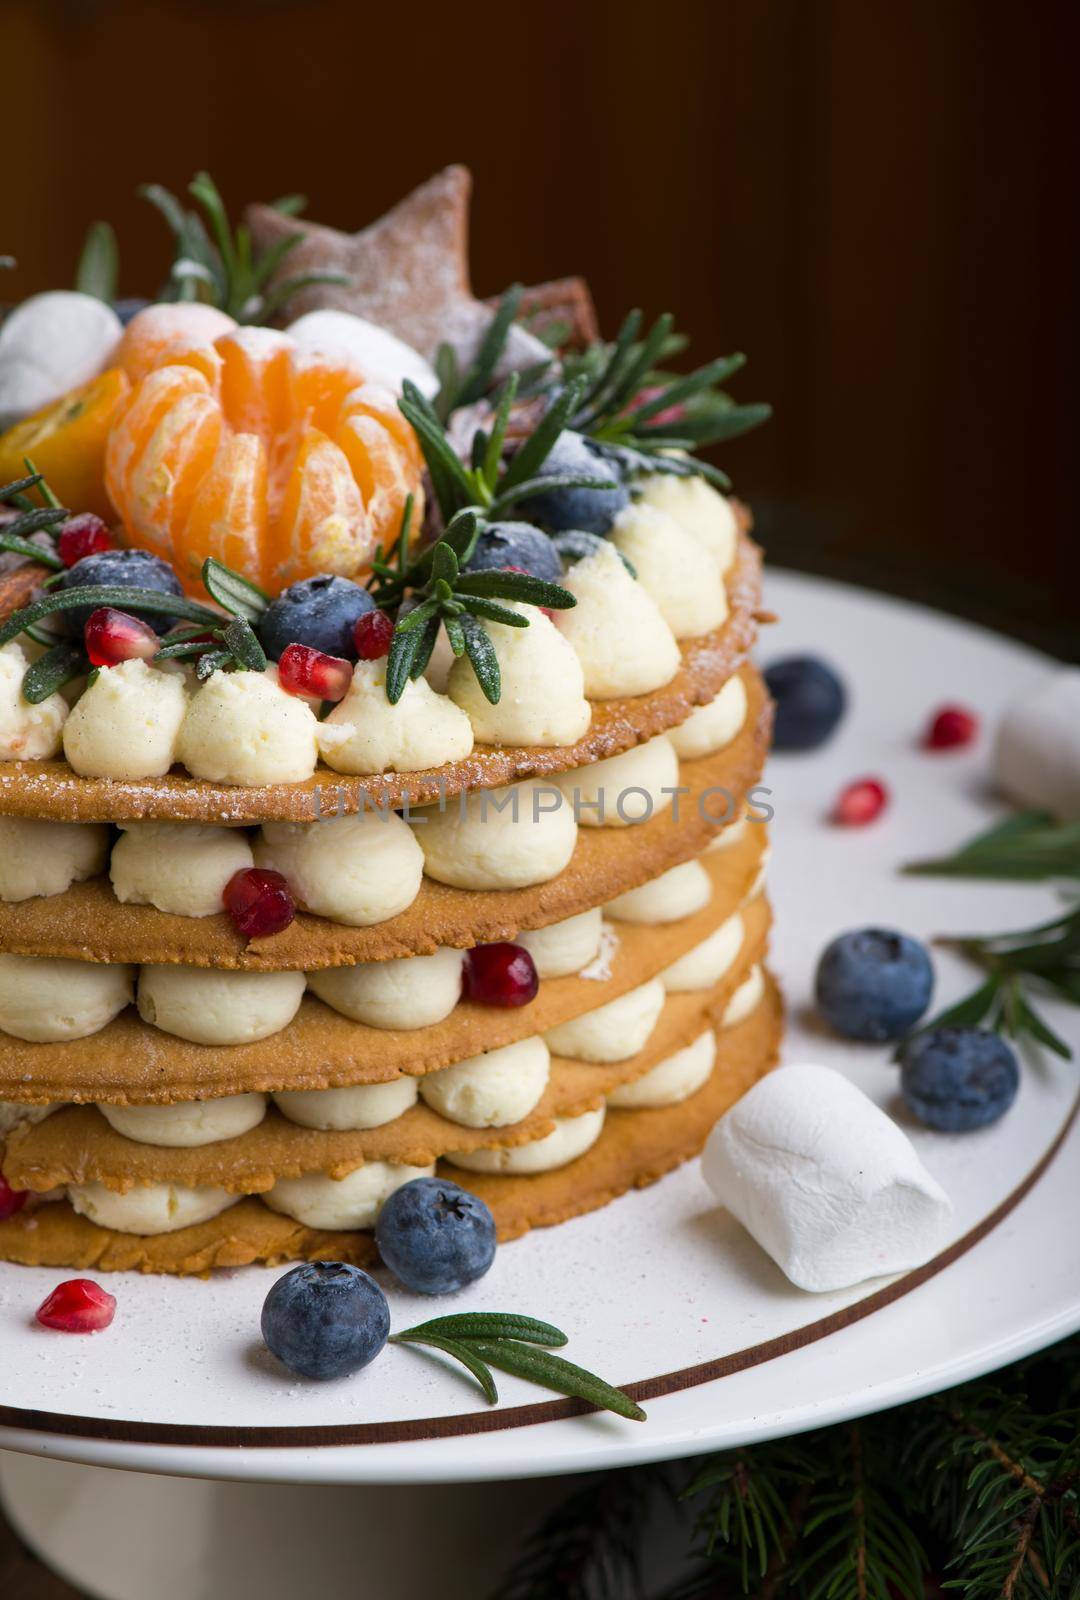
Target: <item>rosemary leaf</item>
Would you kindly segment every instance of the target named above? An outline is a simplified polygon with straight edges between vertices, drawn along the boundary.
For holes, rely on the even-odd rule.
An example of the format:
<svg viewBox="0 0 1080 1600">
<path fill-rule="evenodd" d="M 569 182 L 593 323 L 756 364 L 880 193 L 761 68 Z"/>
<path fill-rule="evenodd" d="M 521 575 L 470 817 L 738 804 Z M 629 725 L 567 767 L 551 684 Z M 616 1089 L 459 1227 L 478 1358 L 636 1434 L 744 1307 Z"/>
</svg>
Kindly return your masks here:
<svg viewBox="0 0 1080 1600">
<path fill-rule="evenodd" d="M 124 610 L 183 618 L 219 627 L 222 621 L 221 614 L 185 597 L 120 585 L 97 585 L 54 591 L 31 605 L 11 614 L 0 626 L 0 646 L 14 638 L 28 625 L 47 615 L 81 607 L 113 606 Z"/>
<path fill-rule="evenodd" d="M 495 1405 L 498 1401 L 498 1391 L 493 1377 L 488 1366 L 469 1346 L 449 1338 L 413 1329 L 403 1333 L 390 1335 L 389 1343 L 407 1345 L 412 1344 L 430 1347 L 455 1358 L 465 1366 L 477 1380 L 490 1404 Z"/>
<path fill-rule="evenodd" d="M 565 488 L 582 488 L 598 490 L 611 490 L 619 487 L 614 479 L 590 474 L 558 473 L 525 479 L 507 486 L 510 470 L 503 477 L 502 486 L 491 502 L 490 513 L 493 520 L 521 501 L 535 495 Z"/>
<path fill-rule="evenodd" d="M 223 609 L 252 623 L 257 621 L 269 604 L 269 596 L 257 585 L 213 558 L 209 556 L 204 562 L 201 572 L 201 579 L 204 587 L 210 595 Z"/>
<path fill-rule="evenodd" d="M 576 599 L 569 591 L 552 582 L 538 578 L 531 574 L 503 569 L 485 569 L 479 571 L 462 573 L 455 587 L 455 593 L 462 598 L 478 595 L 496 599 L 516 600 L 553 609 L 571 609 L 577 604 Z"/>
<path fill-rule="evenodd" d="M 421 643 L 422 632 L 415 629 L 406 631 L 399 622 L 392 637 L 388 655 L 385 682 L 385 690 L 389 704 L 396 704 L 400 699 L 409 681 L 413 661 Z"/>
<path fill-rule="evenodd" d="M 429 619 L 419 638 L 409 671 L 409 678 L 415 681 L 420 678 L 428 666 L 440 630 L 440 617 L 436 614 Z"/>
<path fill-rule="evenodd" d="M 912 874 L 1002 879 L 1017 881 L 1039 881 L 1061 877 L 1080 878 L 1080 822 L 1058 824 L 1045 813 L 1030 811 L 1011 817 L 973 839 L 950 857 L 916 861 L 906 865 L 904 871 Z"/>
<path fill-rule="evenodd" d="M 724 382 L 746 363 L 745 355 L 738 353 L 731 356 L 718 358 L 666 387 L 660 393 L 634 408 L 635 423 L 639 425 L 672 406 L 683 403 L 693 397 Z"/>
<path fill-rule="evenodd" d="M 223 646 L 235 662 L 246 670 L 261 672 L 267 667 L 267 656 L 250 625 L 242 616 L 235 616 L 219 633 Z"/>
<path fill-rule="evenodd" d="M 227 666 L 232 658 L 228 650 L 208 651 L 199 658 L 196 665 L 196 676 L 199 682 L 204 682 L 210 678 L 214 672 Z"/>
<path fill-rule="evenodd" d="M 472 1312 L 446 1315 L 431 1319 L 406 1331 L 411 1335 L 422 1333 L 457 1339 L 474 1338 L 514 1338 L 525 1342 L 551 1347 L 560 1347 L 568 1343 L 566 1334 L 551 1324 L 521 1314 L 494 1312 Z"/>
<path fill-rule="evenodd" d="M 611 1386 L 594 1374 L 544 1350 L 510 1339 L 470 1340 L 470 1350 L 482 1360 L 492 1366 L 565 1395 L 582 1399 L 597 1407 L 636 1421 L 646 1421 L 646 1412 L 622 1391 Z"/>
<path fill-rule="evenodd" d="M 56 554 L 47 548 L 22 538 L 10 528 L 0 528 L 0 548 L 20 555 L 39 564 L 57 571 L 64 570 L 64 564 Z"/>
<path fill-rule="evenodd" d="M 52 646 L 28 668 L 23 677 L 22 696 L 31 704 L 39 704 L 69 682 L 86 674 L 90 665 L 81 643 L 74 641 L 62 641 Z"/>
<path fill-rule="evenodd" d="M 110 304 L 116 297 L 119 266 L 117 239 L 114 230 L 106 221 L 96 221 L 90 227 L 85 238 L 76 270 L 75 287 L 77 291 Z"/>
<path fill-rule="evenodd" d="M 493 601 L 476 596 L 467 596 L 462 602 L 464 609 L 476 616 L 511 627 L 520 628 L 529 627 L 529 619 L 516 612 Z"/>
<path fill-rule="evenodd" d="M 68 518 L 71 514 L 63 507 L 45 506 L 28 511 L 6 526 L 6 533 L 24 539 L 36 532 L 51 529 Z M 64 564 L 55 558 L 60 567 Z"/>
<path fill-rule="evenodd" d="M 501 675 L 497 656 L 489 636 L 481 623 L 466 612 L 459 619 L 465 642 L 465 652 L 472 666 L 478 682 L 485 697 L 492 704 L 497 704 L 501 695 Z"/>
<path fill-rule="evenodd" d="M 553 447 L 556 440 L 580 404 L 585 385 L 584 379 L 573 381 L 559 394 L 537 427 L 516 452 L 501 479 L 500 500 L 505 500 L 506 492 L 534 477 Z"/>
<path fill-rule="evenodd" d="M 461 657 L 465 651 L 465 635 L 458 616 L 444 615 L 443 622 L 450 646 L 455 657 Z"/>
</svg>

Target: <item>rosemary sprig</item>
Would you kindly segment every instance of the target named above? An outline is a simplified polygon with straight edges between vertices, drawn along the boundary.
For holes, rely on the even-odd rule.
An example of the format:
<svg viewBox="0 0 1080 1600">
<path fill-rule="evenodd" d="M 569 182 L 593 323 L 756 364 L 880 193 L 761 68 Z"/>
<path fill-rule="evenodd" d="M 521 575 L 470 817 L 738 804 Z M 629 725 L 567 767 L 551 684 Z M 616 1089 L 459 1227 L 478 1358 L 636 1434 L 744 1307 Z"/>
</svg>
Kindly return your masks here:
<svg viewBox="0 0 1080 1600">
<path fill-rule="evenodd" d="M 523 291 L 521 284 L 515 284 L 503 295 L 474 359 L 464 372 L 459 371 L 455 352 L 449 344 L 440 344 L 435 359 L 435 367 L 441 386 L 433 399 L 432 407 L 438 419 L 445 425 L 455 410 L 482 400 L 493 387 L 495 372 L 506 345 L 510 330 L 518 315 Z M 548 371 L 551 365 L 551 361 L 539 363 L 517 379 L 521 387 L 532 389 Z"/>
<path fill-rule="evenodd" d="M 1080 822 L 1059 824 L 1045 812 L 1028 811 L 1010 817 L 972 840 L 950 857 L 912 862 L 903 869 L 910 874 L 1001 879 L 1016 881 L 1040 881 L 1056 878 L 1080 878 Z"/>
<path fill-rule="evenodd" d="M 645 1421 L 646 1413 L 623 1392 L 592 1373 L 549 1352 L 568 1343 L 565 1333 L 551 1325 L 523 1315 L 504 1313 L 467 1313 L 440 1317 L 391 1336 L 389 1342 L 433 1348 L 460 1361 L 477 1380 L 490 1404 L 497 1404 L 498 1392 L 490 1370 L 491 1366 L 635 1421 Z"/>
<path fill-rule="evenodd" d="M 173 233 L 177 248 L 164 298 L 211 303 L 243 323 L 266 323 L 296 291 L 315 283 L 343 284 L 349 280 L 342 273 L 322 271 L 293 275 L 271 289 L 268 283 L 289 253 L 298 246 L 303 236 L 299 233 L 288 236 L 255 260 L 250 232 L 245 226 L 231 226 L 221 195 L 208 173 L 199 171 L 187 189 L 203 211 L 187 208 L 161 184 L 142 185 L 137 192 L 158 209 Z M 304 196 L 290 195 L 271 203 L 274 208 L 290 216 L 304 208 Z"/>
<path fill-rule="evenodd" d="M 119 269 L 119 255 L 116 235 L 111 225 L 103 221 L 97 221 L 90 226 L 85 237 L 76 270 L 75 287 L 77 291 L 111 304 L 116 297 Z"/>
<path fill-rule="evenodd" d="M 60 505 L 45 483 L 43 475 L 30 468 L 26 476 L 0 487 L 0 502 L 21 513 L 18 517 L 0 527 L 0 549 L 13 552 L 56 571 L 62 571 L 64 564 L 54 549 L 32 541 L 31 536 L 44 530 L 54 536 L 62 523 L 71 513 Z M 30 496 L 35 488 L 44 505 L 37 504 Z"/>
</svg>

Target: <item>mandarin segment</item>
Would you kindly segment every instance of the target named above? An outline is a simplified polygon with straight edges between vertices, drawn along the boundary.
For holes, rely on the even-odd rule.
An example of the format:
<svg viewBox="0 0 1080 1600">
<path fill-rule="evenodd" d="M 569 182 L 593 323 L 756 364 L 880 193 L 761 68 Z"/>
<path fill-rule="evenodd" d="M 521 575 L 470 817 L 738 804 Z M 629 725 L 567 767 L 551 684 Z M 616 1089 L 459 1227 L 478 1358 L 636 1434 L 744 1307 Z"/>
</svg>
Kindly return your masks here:
<svg viewBox="0 0 1080 1600">
<path fill-rule="evenodd" d="M 105 455 L 111 428 L 130 391 L 129 379 L 120 368 L 110 368 L 89 383 L 11 427 L 0 438 L 0 482 L 11 482 L 25 475 L 24 459 L 30 457 L 61 502 L 75 512 L 90 511 L 110 522 L 114 514 L 105 487 Z"/>
<path fill-rule="evenodd" d="M 172 348 L 209 345 L 236 328 L 235 320 L 215 308 L 197 303 L 154 304 L 137 313 L 126 327 L 117 350 L 116 361 L 134 384 L 163 363 Z"/>
<path fill-rule="evenodd" d="M 353 577 L 370 560 L 375 544 L 364 499 L 343 450 L 319 430 L 310 426 L 305 433 L 286 485 L 281 507 L 275 521 L 269 579 L 273 588 L 285 587 L 304 575 L 325 572 Z"/>
<path fill-rule="evenodd" d="M 207 555 L 261 583 L 265 578 L 265 531 L 268 511 L 268 480 L 266 447 L 255 434 L 236 434 L 224 438 L 210 469 L 198 491 L 178 542 L 174 538 L 174 558 L 181 581 L 194 586 Z"/>
</svg>

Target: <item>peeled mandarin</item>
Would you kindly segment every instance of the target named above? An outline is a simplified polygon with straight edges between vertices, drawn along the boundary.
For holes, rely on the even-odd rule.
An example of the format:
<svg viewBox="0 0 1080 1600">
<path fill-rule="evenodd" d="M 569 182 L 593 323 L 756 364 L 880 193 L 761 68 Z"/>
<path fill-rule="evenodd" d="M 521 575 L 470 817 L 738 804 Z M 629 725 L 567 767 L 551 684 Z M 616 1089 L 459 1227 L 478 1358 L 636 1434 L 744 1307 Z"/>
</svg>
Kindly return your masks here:
<svg viewBox="0 0 1080 1600">
<path fill-rule="evenodd" d="M 10 482 L 25 475 L 24 458 L 31 458 L 62 504 L 76 513 L 90 511 L 110 522 L 114 515 L 105 487 L 105 456 L 111 426 L 131 387 L 126 374 L 118 368 L 110 368 L 89 383 L 23 420 L 0 436 L 0 482 Z"/>
<path fill-rule="evenodd" d="M 154 304 L 137 313 L 127 325 L 118 348 L 116 362 L 134 384 L 160 364 L 170 348 L 182 345 L 209 345 L 238 326 L 233 319 L 215 308 L 197 303 Z"/>
</svg>

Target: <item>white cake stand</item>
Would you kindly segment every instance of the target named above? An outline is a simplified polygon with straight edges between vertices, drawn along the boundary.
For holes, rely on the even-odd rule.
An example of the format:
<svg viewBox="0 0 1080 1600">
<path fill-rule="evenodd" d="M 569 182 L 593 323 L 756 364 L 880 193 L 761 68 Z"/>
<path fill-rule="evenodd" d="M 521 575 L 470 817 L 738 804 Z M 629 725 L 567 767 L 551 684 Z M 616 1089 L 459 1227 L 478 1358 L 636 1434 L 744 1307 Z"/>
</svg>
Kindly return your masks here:
<svg viewBox="0 0 1080 1600">
<path fill-rule="evenodd" d="M 317 1584 L 327 1595 L 403 1600 L 436 1583 L 442 1600 L 476 1600 L 498 1576 L 525 1525 L 562 1486 L 524 1481 L 683 1456 L 795 1432 L 904 1402 L 1004 1364 L 1080 1328 L 1080 1237 L 1060 1224 L 1080 1203 L 1080 1133 L 1077 1065 L 1045 1059 L 1027 1066 L 1017 1104 L 997 1127 L 954 1138 L 904 1125 L 956 1204 L 955 1234 L 944 1253 L 915 1274 L 815 1297 L 797 1292 L 709 1196 L 695 1164 L 599 1213 L 504 1247 L 489 1275 L 453 1306 L 524 1310 L 554 1321 L 570 1333 L 569 1357 L 637 1390 L 650 1414 L 645 1425 L 589 1414 L 510 1378 L 500 1378 L 501 1407 L 490 1411 L 457 1372 L 405 1348 L 392 1348 L 357 1378 L 317 1386 L 286 1378 L 260 1345 L 258 1312 L 271 1277 L 255 1268 L 218 1275 L 212 1283 L 120 1276 L 109 1280 L 120 1310 L 108 1334 L 80 1341 L 35 1327 L 31 1313 L 62 1273 L 0 1265 L 0 1449 L 0 1481 L 8 1514 L 29 1543 L 76 1585 L 107 1600 L 193 1600 L 208 1595 L 271 1600 Z M 898 876 L 900 862 L 953 849 L 997 814 L 988 781 L 988 737 L 970 751 L 928 755 L 917 744 L 929 712 L 948 699 L 976 707 L 991 730 L 1002 707 L 1052 667 L 1048 659 L 976 628 L 843 585 L 773 572 L 766 597 L 784 620 L 764 638 L 762 660 L 804 649 L 829 656 L 845 674 L 854 702 L 839 735 L 819 754 L 773 758 L 767 777 L 776 813 L 770 883 L 778 917 L 773 959 L 790 1008 L 785 1060 L 814 1059 L 840 1068 L 903 1120 L 887 1051 L 848 1045 L 825 1034 L 809 1009 L 813 968 L 823 944 L 840 929 L 873 922 L 923 935 L 1019 927 L 1045 918 L 1055 902 L 1052 889 Z M 862 831 L 830 828 L 825 816 L 841 784 L 869 773 L 884 777 L 894 796 L 888 815 Z M 937 959 L 939 1005 L 973 988 L 973 974 L 944 952 Z M 433 1314 L 429 1303 L 389 1288 L 396 1326 Z M 1052 1023 L 1080 1052 L 1080 1019 L 1066 1008 L 1046 1007 Z"/>
</svg>

